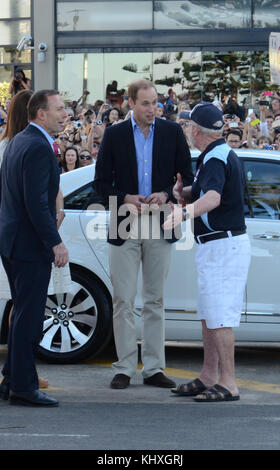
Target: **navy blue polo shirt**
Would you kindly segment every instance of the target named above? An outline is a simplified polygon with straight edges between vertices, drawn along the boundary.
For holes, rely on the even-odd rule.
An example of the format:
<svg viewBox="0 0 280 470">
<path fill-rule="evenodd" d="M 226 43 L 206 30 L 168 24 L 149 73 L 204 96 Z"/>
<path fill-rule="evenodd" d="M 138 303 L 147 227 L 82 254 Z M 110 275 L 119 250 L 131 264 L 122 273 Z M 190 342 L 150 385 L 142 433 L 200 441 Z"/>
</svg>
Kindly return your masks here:
<svg viewBox="0 0 280 470">
<path fill-rule="evenodd" d="M 210 190 L 214 190 L 221 195 L 221 203 L 217 208 L 194 219 L 194 235 L 200 235 L 214 231 L 242 230 L 246 229 L 244 214 L 244 174 L 241 162 L 231 147 L 226 144 L 224 139 L 222 138 L 210 144 L 198 158 L 196 175 L 192 187 L 192 202 L 196 201 Z"/>
</svg>

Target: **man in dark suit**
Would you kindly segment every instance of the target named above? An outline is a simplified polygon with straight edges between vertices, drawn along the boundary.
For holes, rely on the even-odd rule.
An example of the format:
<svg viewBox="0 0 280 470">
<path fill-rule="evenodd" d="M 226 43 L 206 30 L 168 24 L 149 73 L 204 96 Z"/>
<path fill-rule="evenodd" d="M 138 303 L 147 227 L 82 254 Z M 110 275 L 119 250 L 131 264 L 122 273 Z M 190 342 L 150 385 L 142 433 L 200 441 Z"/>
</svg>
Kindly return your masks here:
<svg viewBox="0 0 280 470">
<path fill-rule="evenodd" d="M 143 281 L 143 330 L 142 355 L 144 384 L 170 388 L 174 386 L 174 382 L 162 374 L 165 366 L 163 288 L 169 266 L 172 242 L 177 241 L 173 233 L 166 240 L 161 227 L 168 200 L 173 200 L 172 191 L 174 179 L 177 173 L 182 173 L 183 180 L 190 185 L 193 179 L 189 149 L 181 128 L 178 124 L 155 118 L 157 106 L 157 93 L 153 83 L 146 80 L 139 80 L 131 84 L 128 91 L 130 106 L 133 112 L 130 119 L 106 129 L 98 155 L 94 185 L 97 192 L 103 197 L 113 196 L 108 240 L 110 244 L 110 270 L 113 287 L 113 325 L 118 361 L 112 365 L 115 375 L 111 383 L 111 388 L 125 388 L 129 386 L 131 377 L 137 372 L 138 353 L 133 314 L 134 302 L 137 290 L 137 281 L 140 264 L 142 261 Z M 128 218 L 126 207 L 131 211 Z"/>
<path fill-rule="evenodd" d="M 7 274 L 10 286 L 14 308 L 9 332 L 8 355 L 3 370 L 4 379 L 1 385 L 0 392 L 2 398 L 10 399 L 11 404 L 17 404 L 35 406 L 58 406 L 57 400 L 39 391 L 37 374 L 35 364 L 35 356 L 41 335 L 52 262 L 60 268 L 68 262 L 68 252 L 59 235 L 56 224 L 56 199 L 59 188 L 59 171 L 52 145 L 52 136 L 63 130 L 65 118 L 67 117 L 62 98 L 56 90 L 43 90 L 36 93 L 31 97 L 28 108 L 29 119 L 30 123 L 26 129 L 15 136 L 8 145 L 5 151 L 1 171 L 0 249 L 3 265 Z"/>
</svg>

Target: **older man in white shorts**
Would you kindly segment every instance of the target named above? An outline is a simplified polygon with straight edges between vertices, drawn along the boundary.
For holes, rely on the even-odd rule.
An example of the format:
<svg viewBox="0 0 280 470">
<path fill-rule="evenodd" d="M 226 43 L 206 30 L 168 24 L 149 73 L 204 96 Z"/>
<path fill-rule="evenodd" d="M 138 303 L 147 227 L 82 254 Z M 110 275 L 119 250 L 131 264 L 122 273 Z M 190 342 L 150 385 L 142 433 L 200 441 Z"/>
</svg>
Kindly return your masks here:
<svg viewBox="0 0 280 470">
<path fill-rule="evenodd" d="M 244 215 L 244 177 L 241 164 L 238 157 L 222 138 L 223 116 L 219 109 L 210 103 L 200 103 L 185 117 L 190 119 L 189 134 L 192 144 L 202 152 L 198 158 L 196 175 L 192 186 L 184 188 L 179 174 L 172 193 L 178 201 L 189 203 L 183 210 L 175 206 L 173 213 L 165 225 L 175 225 L 190 216 L 194 218 L 194 231 L 195 239 L 198 244 L 196 263 L 198 275 L 198 316 L 202 322 L 204 353 L 204 362 L 200 377 L 188 383 L 179 385 L 171 391 L 178 395 L 193 396 L 195 400 L 201 402 L 234 401 L 240 398 L 235 379 L 234 344 L 234 336 L 232 328 L 239 326 L 250 260 L 250 244 L 246 229 Z M 220 376 L 218 376 L 218 367 L 220 367 Z"/>
</svg>

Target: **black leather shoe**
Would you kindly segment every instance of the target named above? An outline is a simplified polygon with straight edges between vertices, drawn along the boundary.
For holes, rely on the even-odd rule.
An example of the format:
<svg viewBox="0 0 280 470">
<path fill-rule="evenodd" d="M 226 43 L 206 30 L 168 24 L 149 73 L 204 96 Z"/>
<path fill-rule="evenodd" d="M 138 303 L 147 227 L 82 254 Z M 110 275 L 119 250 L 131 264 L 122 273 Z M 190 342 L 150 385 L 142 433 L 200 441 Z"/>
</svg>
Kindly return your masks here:
<svg viewBox="0 0 280 470">
<path fill-rule="evenodd" d="M 9 396 L 10 386 L 9 379 L 6 377 L 4 377 L 0 385 L 0 399 L 4 400 L 8 400 Z"/>
<path fill-rule="evenodd" d="M 58 402 L 56 399 L 49 396 L 39 390 L 35 390 L 31 392 L 16 392 L 10 391 L 10 405 L 36 406 L 41 407 L 46 406 L 44 407 L 51 406 L 58 406 Z"/>
<path fill-rule="evenodd" d="M 176 387 L 176 383 L 168 378 L 163 373 L 159 372 L 147 378 L 144 378 L 144 381 L 143 381 L 145 385 L 149 385 L 164 388 L 172 388 Z"/>
<path fill-rule="evenodd" d="M 127 388 L 130 384 L 130 377 L 124 374 L 116 374 L 110 384 L 111 388 L 116 389 L 123 389 Z"/>
</svg>

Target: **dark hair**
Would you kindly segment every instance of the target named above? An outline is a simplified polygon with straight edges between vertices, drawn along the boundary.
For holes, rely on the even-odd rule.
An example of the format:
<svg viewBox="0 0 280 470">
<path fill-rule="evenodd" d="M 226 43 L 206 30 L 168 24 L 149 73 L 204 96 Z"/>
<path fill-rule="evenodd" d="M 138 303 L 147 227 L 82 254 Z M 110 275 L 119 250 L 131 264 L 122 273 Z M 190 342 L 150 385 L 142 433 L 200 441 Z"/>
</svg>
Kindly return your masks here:
<svg viewBox="0 0 280 470">
<path fill-rule="evenodd" d="M 28 89 L 19 91 L 11 100 L 8 108 L 6 128 L 1 136 L 1 140 L 7 137 L 10 140 L 18 133 L 25 129 L 28 124 L 28 104 L 34 92 Z"/>
<path fill-rule="evenodd" d="M 115 107 L 112 107 L 103 113 L 102 117 L 102 121 L 106 123 L 107 124 L 111 125 L 112 124 L 109 119 L 110 113 L 114 110 L 118 112 L 118 116 L 120 120 L 121 119 L 123 115 L 120 109 Z"/>
<path fill-rule="evenodd" d="M 154 84 L 151 81 L 143 79 L 139 79 L 141 80 L 137 80 L 131 83 L 128 88 L 128 97 L 131 98 L 134 103 L 135 103 L 137 98 L 138 92 L 141 89 L 145 89 L 154 88 L 155 91 L 158 92 L 157 91 Z"/>
<path fill-rule="evenodd" d="M 79 154 L 78 149 L 74 146 L 70 146 L 66 148 L 62 158 L 61 161 L 61 166 L 65 172 L 67 172 L 69 171 L 67 167 L 66 158 L 66 154 L 68 150 L 73 150 L 77 153 L 76 154 L 77 159 L 76 157 L 75 168 L 73 169 L 79 168 Z"/>
<path fill-rule="evenodd" d="M 33 94 L 32 98 L 29 103 L 28 108 L 28 117 L 29 121 L 36 119 L 38 110 L 41 109 L 48 110 L 49 105 L 48 101 L 48 97 L 50 96 L 59 95 L 59 91 L 52 89 L 50 90 L 41 90 Z"/>
<path fill-rule="evenodd" d="M 225 139 L 227 139 L 227 137 L 231 134 L 238 136 L 242 141 L 242 134 L 243 136 L 242 130 L 236 129 L 232 129 L 230 128 L 225 134 Z"/>
</svg>

